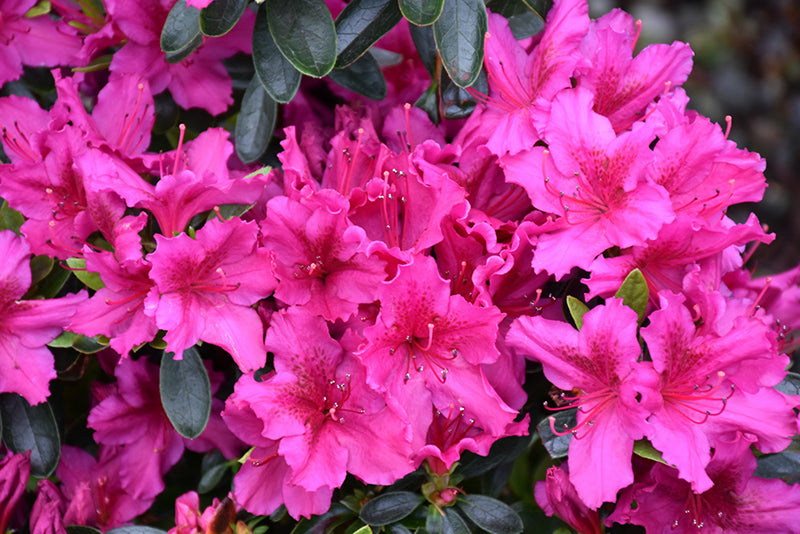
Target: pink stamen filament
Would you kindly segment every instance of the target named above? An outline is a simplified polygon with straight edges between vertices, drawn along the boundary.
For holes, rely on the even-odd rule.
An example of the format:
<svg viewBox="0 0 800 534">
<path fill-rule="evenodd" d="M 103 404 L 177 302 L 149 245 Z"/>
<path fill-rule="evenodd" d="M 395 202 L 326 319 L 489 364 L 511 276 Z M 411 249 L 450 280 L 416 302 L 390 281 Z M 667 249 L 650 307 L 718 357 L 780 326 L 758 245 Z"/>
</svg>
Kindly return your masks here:
<svg viewBox="0 0 800 534">
<path fill-rule="evenodd" d="M 8 147 L 20 156 L 32 162 L 37 162 L 40 158 L 38 153 L 34 151 L 27 137 L 19 127 L 18 121 L 14 121 L 14 127 L 17 132 L 17 136 L 13 137 L 9 135 L 6 127 L 3 127 L 2 132 L 2 136 Z"/>
</svg>

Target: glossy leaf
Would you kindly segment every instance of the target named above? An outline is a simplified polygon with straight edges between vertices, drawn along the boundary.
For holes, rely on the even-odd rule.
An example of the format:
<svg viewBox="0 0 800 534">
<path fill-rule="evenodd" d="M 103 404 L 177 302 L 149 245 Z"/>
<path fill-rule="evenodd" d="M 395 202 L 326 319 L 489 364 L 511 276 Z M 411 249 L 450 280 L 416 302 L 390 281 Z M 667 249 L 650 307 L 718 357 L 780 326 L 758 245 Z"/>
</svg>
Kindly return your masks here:
<svg viewBox="0 0 800 534">
<path fill-rule="evenodd" d="M 146 526 L 122 526 L 124 527 L 119 527 L 106 531 L 106 534 L 167 534 L 166 531 L 152 527 Z"/>
<path fill-rule="evenodd" d="M 440 121 L 438 109 L 438 99 L 437 90 L 438 86 L 434 81 L 428 88 L 417 100 L 413 105 L 425 111 L 432 123 L 437 125 Z"/>
<path fill-rule="evenodd" d="M 471 530 L 467 523 L 455 509 L 451 507 L 448 507 L 443 510 L 445 514 L 445 532 L 448 534 L 471 534 Z"/>
<path fill-rule="evenodd" d="M 330 72 L 328 77 L 338 84 L 367 98 L 374 100 L 380 100 L 386 97 L 387 87 L 385 78 L 381 69 L 374 57 L 368 52 L 349 66 L 342 69 L 335 69 Z"/>
<path fill-rule="evenodd" d="M 783 451 L 779 453 L 761 456 L 758 460 L 757 468 L 754 474 L 758 477 L 765 478 L 780 478 L 791 484 L 800 482 L 800 453 L 796 452 L 791 452 Z"/>
<path fill-rule="evenodd" d="M 354 532 L 353 534 L 372 534 L 373 532 L 369 525 L 365 525 Z"/>
<path fill-rule="evenodd" d="M 198 9 L 187 5 L 186 0 L 178 0 L 169 13 L 161 32 L 160 41 L 161 48 L 167 55 L 167 60 L 171 62 L 179 62 L 187 56 L 202 43 L 202 35 L 200 29 L 199 17 L 200 13 Z"/>
<path fill-rule="evenodd" d="M 66 534 L 102 534 L 100 530 L 91 527 L 79 525 L 67 525 L 66 528 Z"/>
<path fill-rule="evenodd" d="M 366 523 L 373 526 L 381 526 L 390 524 L 403 519 L 413 512 L 425 499 L 419 494 L 405 491 L 398 491 L 381 494 L 367 502 L 362 508 L 359 514 L 360 518 Z"/>
<path fill-rule="evenodd" d="M 527 448 L 531 440 L 531 436 L 508 436 L 493 443 L 489 452 L 486 456 L 481 456 L 466 450 L 462 455 L 457 471 L 461 475 L 466 479 L 481 475 L 495 468 L 500 464 L 512 462 L 518 456 Z"/>
<path fill-rule="evenodd" d="M 470 520 L 490 534 L 516 534 L 523 531 L 523 523 L 519 516 L 511 507 L 500 501 L 484 495 L 472 494 L 457 498 L 458 506 Z"/>
<path fill-rule="evenodd" d="M 228 471 L 229 467 L 227 461 L 219 451 L 214 451 L 203 457 L 201 464 L 201 470 L 202 474 L 197 489 L 198 493 L 202 494 L 207 493 L 215 488 L 220 483 L 224 476 Z"/>
<path fill-rule="evenodd" d="M 589 311 L 588 306 L 573 296 L 569 295 L 566 300 L 568 309 L 577 329 L 580 330 L 583 324 L 583 315 Z"/>
<path fill-rule="evenodd" d="M 284 56 L 277 47 L 270 31 L 267 19 L 266 6 L 262 5 L 258 11 L 253 33 L 252 54 L 254 68 L 260 82 L 271 98 L 280 103 L 287 103 L 292 100 L 300 86 L 302 75 Z"/>
<path fill-rule="evenodd" d="M 412 25 L 408 27 L 418 54 L 430 76 L 433 78 L 436 76 L 436 68 L 438 53 L 436 49 L 436 43 L 433 34 L 432 26 L 419 27 Z"/>
<path fill-rule="evenodd" d="M 255 76 L 244 94 L 240 111 L 236 123 L 234 135 L 237 155 L 243 162 L 248 163 L 254 162 L 265 152 L 271 138 L 277 116 L 277 104 L 269 95 Z"/>
<path fill-rule="evenodd" d="M 553 0 L 522 0 L 528 7 L 536 12 L 544 19 L 549 11 L 553 5 Z"/>
<path fill-rule="evenodd" d="M 424 26 L 432 24 L 438 19 L 443 10 L 444 0 L 398 0 L 399 7 L 402 14 L 409 22 L 418 26 Z"/>
<path fill-rule="evenodd" d="M 49 477 L 55 470 L 60 460 L 60 434 L 50 403 L 46 402 L 31 406 L 26 399 L 16 393 L 5 393 L 0 395 L 0 416 L 3 422 L 3 428 L 2 437 L 5 444 L 12 452 L 19 453 L 30 450 L 31 474 L 37 477 Z"/>
<path fill-rule="evenodd" d="M 615 297 L 622 298 L 625 305 L 637 312 L 639 324 L 643 321 L 647 309 L 649 298 L 649 288 L 642 272 L 637 268 L 630 272 L 626 277 L 618 291 L 616 292 Z"/>
<path fill-rule="evenodd" d="M 85 285 L 91 289 L 96 290 L 103 288 L 105 286 L 98 273 L 87 271 L 84 258 L 68 258 L 66 261 L 67 266 L 71 269 L 74 275 Z"/>
<path fill-rule="evenodd" d="M 440 89 L 441 99 L 440 107 L 443 111 L 444 117 L 452 120 L 466 118 L 473 112 L 476 106 L 475 98 L 465 89 L 459 86 L 453 82 L 443 69 L 440 76 L 441 91 Z M 488 83 L 482 70 L 473 86 L 478 92 L 485 94 L 488 93 Z"/>
<path fill-rule="evenodd" d="M 425 527 L 428 532 L 432 534 L 444 534 L 444 516 L 437 507 L 429 503 L 426 518 Z"/>
<path fill-rule="evenodd" d="M 313 516 L 309 519 L 300 519 L 292 531 L 292 534 L 317 534 L 332 531 L 337 526 L 342 524 L 349 519 L 353 518 L 355 514 L 345 506 L 339 503 L 334 503 L 327 512 L 320 515 Z"/>
<path fill-rule="evenodd" d="M 229 32 L 236 24 L 243 14 L 248 4 L 248 0 L 215 0 L 210 4 L 201 10 L 199 17 L 199 26 L 202 33 L 208 36 L 215 37 L 223 35 Z"/>
<path fill-rule="evenodd" d="M 335 23 L 337 38 L 337 49 L 336 68 L 342 68 L 351 64 L 366 53 L 368 49 L 384 35 L 398 24 L 402 17 L 396 0 L 354 0 L 348 4 L 337 17 Z"/>
<path fill-rule="evenodd" d="M 543 444 L 549 455 L 554 459 L 562 458 L 567 456 L 572 434 L 560 435 L 554 433 L 550 426 L 549 417 L 545 417 L 536 425 Z M 555 420 L 552 426 L 560 432 L 563 432 L 565 427 L 568 429 L 573 428 L 577 423 L 576 417 L 577 407 L 571 409 L 558 411 L 552 416 Z"/>
<path fill-rule="evenodd" d="M 199 436 L 205 429 L 209 419 L 212 399 L 209 376 L 200 354 L 193 347 L 183 352 L 183 358 L 179 360 L 174 359 L 172 353 L 166 352 L 162 354 L 159 378 L 161 402 L 165 412 L 176 431 L 186 438 L 193 439 Z"/>
<path fill-rule="evenodd" d="M 634 444 L 633 453 L 638 456 L 669 465 L 664 460 L 661 452 L 656 449 L 649 440 L 646 439 L 636 440 Z"/>
<path fill-rule="evenodd" d="M 7 201 L 3 200 L 0 206 L 0 230 L 11 230 L 20 235 L 20 227 L 25 221 L 24 216 L 19 212 L 9 207 Z"/>
<path fill-rule="evenodd" d="M 787 395 L 800 395 L 800 374 L 791 372 L 789 372 L 779 384 L 775 385 L 775 389 Z"/>
<path fill-rule="evenodd" d="M 335 65 L 337 52 L 337 35 L 331 14 L 323 0 L 267 0 L 265 4 L 269 29 L 277 47 L 287 60 L 301 73 L 314 77 L 326 76 Z"/>
<path fill-rule="evenodd" d="M 544 19 L 538 12 L 528 5 L 522 0 L 492 0 L 487 3 L 487 7 L 493 12 L 502 15 L 508 20 L 509 26 L 514 36 L 518 40 L 527 38 L 536 34 L 544 28 Z"/>
<path fill-rule="evenodd" d="M 434 38 L 445 69 L 455 84 L 463 88 L 471 86 L 477 79 L 483 63 L 484 50 L 483 46 L 485 34 L 487 30 L 487 16 L 483 0 L 444 0 L 444 8 L 440 17 L 433 25 Z"/>
</svg>

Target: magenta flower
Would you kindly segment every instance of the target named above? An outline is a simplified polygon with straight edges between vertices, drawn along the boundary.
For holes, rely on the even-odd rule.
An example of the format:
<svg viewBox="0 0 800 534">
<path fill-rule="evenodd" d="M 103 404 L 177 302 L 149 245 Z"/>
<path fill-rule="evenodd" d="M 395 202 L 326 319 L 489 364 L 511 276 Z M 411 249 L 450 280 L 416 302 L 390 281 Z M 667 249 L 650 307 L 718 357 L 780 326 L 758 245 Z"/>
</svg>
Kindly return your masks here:
<svg viewBox="0 0 800 534">
<path fill-rule="evenodd" d="M 555 2 L 548 14 L 544 29 L 530 52 L 514 38 L 504 17 L 494 14 L 489 15 L 489 24 L 485 44 L 485 65 L 491 89 L 490 97 L 485 97 L 486 109 L 479 108 L 470 120 L 479 123 L 488 133 L 487 148 L 498 157 L 506 153 L 514 154 L 530 148 L 541 138 L 550 103 L 557 92 L 571 86 L 570 79 L 580 58 L 579 46 L 589 27 L 588 6 L 586 0 L 561 0 Z"/>
<path fill-rule="evenodd" d="M 508 180 L 524 187 L 536 208 L 559 217 L 556 228 L 539 236 L 533 263 L 535 271 L 545 270 L 559 278 L 567 274 L 572 267 L 588 268 L 593 259 L 612 246 L 627 247 L 643 244 L 646 240 L 655 238 L 662 225 L 673 220 L 674 216 L 667 193 L 662 187 L 648 182 L 645 178 L 645 171 L 653 156 L 649 146 L 653 138 L 651 130 L 642 124 L 630 131 L 616 135 L 608 119 L 592 111 L 592 95 L 586 89 L 562 91 L 554 100 L 545 136 L 549 149 L 538 148 L 501 159 Z"/>
<path fill-rule="evenodd" d="M 695 491 L 702 492 L 711 487 L 712 482 L 705 470 L 711 456 L 711 444 L 714 438 L 736 430 L 753 435 L 758 447 L 765 452 L 777 452 L 786 447 L 796 427 L 793 411 L 772 387 L 783 375 L 788 360 L 777 353 L 774 333 L 759 320 L 749 317 L 737 317 L 729 331 L 722 333 L 697 331 L 690 312 L 683 304 L 684 297 L 665 291 L 660 296 L 660 309 L 650 315 L 650 325 L 642 329 L 641 334 L 647 344 L 654 368 L 660 375 L 660 392 L 664 403 L 650 416 L 645 434 L 670 464 L 676 466 L 680 477 L 690 482 Z"/>
<path fill-rule="evenodd" d="M 366 238 L 363 229 L 352 224 L 347 218 L 347 203 L 343 197 L 331 195 L 328 199 L 320 194 L 300 202 L 281 196 L 271 199 L 267 205 L 267 216 L 261 223 L 264 245 L 271 250 L 275 258 L 275 274 L 278 280 L 274 296 L 286 304 L 299 305 L 311 313 L 331 321 L 346 319 L 358 310 L 358 304 L 376 301 L 376 289 L 386 277 L 384 260 L 364 253 Z"/>
<path fill-rule="evenodd" d="M 24 493 L 31 467 L 30 460 L 30 451 L 15 454 L 5 450 L 5 456 L 0 462 L 0 531 L 6 532 L 10 521 L 25 503 L 20 500 Z M 18 508 L 19 503 L 23 505 Z"/>
<path fill-rule="evenodd" d="M 259 382 L 251 372 L 239 379 L 227 405 L 240 410 L 247 406 L 261 421 L 260 435 L 268 439 L 279 441 L 277 452 L 285 461 L 291 472 L 289 483 L 313 492 L 321 488 L 337 488 L 343 483 L 346 473 L 351 473 L 367 483 L 388 485 L 414 469 L 411 444 L 406 422 L 387 405 L 379 394 L 368 387 L 365 381 L 365 370 L 358 360 L 343 352 L 338 342 L 329 337 L 325 321 L 301 309 L 291 308 L 287 311 L 274 313 L 266 338 L 267 348 L 275 354 L 275 372 Z"/>
<path fill-rule="evenodd" d="M 243 371 L 258 369 L 266 363 L 266 353 L 263 342 L 263 325 L 252 305 L 270 295 L 275 286 L 269 251 L 256 246 L 257 225 L 236 219 L 223 222 L 215 218 L 207 222 L 196 234 L 195 240 L 184 233 L 173 237 L 155 236 L 158 248 L 146 258 L 152 265 L 150 276 L 155 285 L 144 301 L 145 313 L 154 317 L 157 327 L 168 331 L 164 338 L 169 351 L 179 356 L 200 340 L 220 346 L 228 352 Z"/>
<path fill-rule="evenodd" d="M 31 254 L 27 242 L 9 230 L 0 231 L 0 247 L 4 260 L 0 269 L 0 392 L 15 392 L 21 394 L 32 406 L 45 401 L 49 395 L 49 382 L 56 377 L 53 355 L 45 345 L 58 336 L 67 325 L 78 307 L 86 301 L 87 293 L 83 291 L 56 299 L 20 300 L 31 285 L 31 271 L 29 265 Z"/>
<path fill-rule="evenodd" d="M 547 469 L 545 481 L 537 481 L 534 490 L 534 495 L 537 503 L 548 516 L 556 515 L 564 521 L 580 534 L 601 534 L 603 531 L 598 511 L 589 509 L 580 499 L 574 487 L 569 478 L 569 472 L 567 462 L 559 466 L 553 466 Z"/>
<path fill-rule="evenodd" d="M 548 380 L 566 393 L 564 397 L 570 403 L 565 407 L 577 407 L 577 425 L 568 431 L 573 435 L 569 448 L 570 479 L 582 501 L 590 508 L 596 509 L 604 502 L 616 500 L 617 492 L 634 481 L 631 459 L 634 441 L 643 437 L 647 427 L 647 417 L 660 400 L 652 376 L 641 369 L 638 359 L 641 351 L 637 338 L 637 314 L 614 297 L 583 315 L 583 326 L 579 332 L 565 322 L 545 319 L 540 316 L 518 318 L 512 325 L 506 338 L 508 345 L 542 364 Z"/>
<path fill-rule="evenodd" d="M 676 470 L 661 463 L 655 463 L 643 479 L 624 492 L 614 512 L 607 520 L 608 525 L 613 521 L 642 525 L 650 532 L 694 534 L 698 532 L 750 534 L 759 534 L 765 532 L 788 534 L 797 532 L 797 511 L 800 507 L 800 484 L 789 485 L 779 479 L 764 479 L 752 476 L 756 466 L 756 459 L 750 449 L 751 440 L 739 433 L 734 438 L 726 441 L 716 440 L 713 458 L 707 468 L 713 484 L 706 492 L 694 492 L 689 483 L 679 478 Z M 630 506 L 633 499 L 636 503 L 635 507 Z"/>
<path fill-rule="evenodd" d="M 398 402 L 403 410 L 420 411 L 423 417 L 428 417 L 420 391 L 428 390 L 434 407 L 446 414 L 451 406 L 464 407 L 469 416 L 480 421 L 486 431 L 496 436 L 503 435 L 516 412 L 504 403 L 489 384 L 480 365 L 495 362 L 499 356 L 495 343 L 502 314 L 495 307 L 480 307 L 470 304 L 461 295 L 450 295 L 450 284 L 440 277 L 434 259 L 424 256 L 413 256 L 411 263 L 399 266 L 397 277 L 382 284 L 378 292 L 381 308 L 375 323 L 364 330 L 365 341 L 358 354 L 367 369 L 368 384 Z"/>
<path fill-rule="evenodd" d="M 66 502 L 56 485 L 50 479 L 41 479 L 37 485 L 37 494 L 36 499 L 31 509 L 30 518 L 30 528 L 31 534 L 62 534 L 66 532 L 66 526 L 63 519 L 66 508 Z"/>
</svg>

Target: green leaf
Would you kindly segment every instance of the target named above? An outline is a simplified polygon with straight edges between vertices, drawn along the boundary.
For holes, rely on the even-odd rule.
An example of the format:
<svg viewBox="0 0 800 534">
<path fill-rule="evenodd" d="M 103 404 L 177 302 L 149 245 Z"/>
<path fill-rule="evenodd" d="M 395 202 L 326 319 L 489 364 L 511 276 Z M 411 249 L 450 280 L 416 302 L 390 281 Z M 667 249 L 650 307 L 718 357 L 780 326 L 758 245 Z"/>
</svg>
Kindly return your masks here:
<svg viewBox="0 0 800 534">
<path fill-rule="evenodd" d="M 787 395 L 800 395 L 800 374 L 789 372 L 780 383 L 775 386 L 775 389 Z"/>
<path fill-rule="evenodd" d="M 433 25 L 434 38 L 445 69 L 455 84 L 464 88 L 471 86 L 477 79 L 482 66 L 484 53 L 484 37 L 487 30 L 487 19 L 486 10 L 482 0 L 445 0 L 442 14 Z"/>
<path fill-rule="evenodd" d="M 615 297 L 622 298 L 625 305 L 637 312 L 639 324 L 643 321 L 647 309 L 649 298 L 649 290 L 646 280 L 641 272 L 638 268 L 631 271 L 626 277 L 618 291 L 616 292 Z"/>
<path fill-rule="evenodd" d="M 436 77 L 436 66 L 438 54 L 436 47 L 436 43 L 433 34 L 433 30 L 431 26 L 421 27 L 410 25 L 409 30 L 419 56 L 432 79 Z"/>
<path fill-rule="evenodd" d="M 566 300 L 568 309 L 577 329 L 580 330 L 583 324 L 583 315 L 589 311 L 588 306 L 573 296 L 569 295 Z"/>
<path fill-rule="evenodd" d="M 32 18 L 50 13 L 51 9 L 51 3 L 46 0 L 41 0 L 27 11 L 24 16 L 27 18 Z"/>
<path fill-rule="evenodd" d="M 199 17 L 199 24 L 200 30 L 204 35 L 215 37 L 223 35 L 229 32 L 236 24 L 243 14 L 247 6 L 249 0 L 215 0 L 210 4 L 201 10 Z"/>
<path fill-rule="evenodd" d="M 387 527 L 387 532 L 390 534 L 412 534 L 408 528 L 401 524 L 393 524 Z"/>
<path fill-rule="evenodd" d="M 70 271 L 63 268 L 59 264 L 54 264 L 52 270 L 34 286 L 32 286 L 27 295 L 33 290 L 37 296 L 48 298 L 55 298 L 71 275 Z"/>
<path fill-rule="evenodd" d="M 528 38 L 540 32 L 544 27 L 544 19 L 538 12 L 524 2 L 524 0 L 491 0 L 487 3 L 487 7 L 493 12 L 503 16 L 508 20 L 509 26 L 514 36 L 518 40 Z"/>
<path fill-rule="evenodd" d="M 444 509 L 445 517 L 445 532 L 449 534 L 471 534 L 471 531 L 466 522 L 456 510 L 448 507 Z"/>
<path fill-rule="evenodd" d="M 244 95 L 240 111 L 235 126 L 234 138 L 237 154 L 244 163 L 250 163 L 255 161 L 267 150 L 277 118 L 277 104 L 264 89 L 257 77 L 253 77 Z"/>
<path fill-rule="evenodd" d="M 444 514 L 437 507 L 429 503 L 428 507 L 425 525 L 425 529 L 432 534 L 443 534 L 444 526 Z"/>
<path fill-rule="evenodd" d="M 372 530 L 369 525 L 365 525 L 354 532 L 353 534 L 372 534 Z"/>
<path fill-rule="evenodd" d="M 381 494 L 367 502 L 362 508 L 358 516 L 366 523 L 373 526 L 381 526 L 390 524 L 403 519 L 413 512 L 425 499 L 419 494 L 406 491 L 398 491 Z"/>
<path fill-rule="evenodd" d="M 0 230 L 11 230 L 20 235 L 20 227 L 25 221 L 24 216 L 19 212 L 9 207 L 7 201 L 3 200 L 0 209 Z"/>
<path fill-rule="evenodd" d="M 330 72 L 328 77 L 336 83 L 367 98 L 374 100 L 381 100 L 386 97 L 387 89 L 386 81 L 380 67 L 374 57 L 369 52 L 353 63 L 343 69 L 335 69 Z"/>
<path fill-rule="evenodd" d="M 323 0 L 267 0 L 265 4 L 269 29 L 278 49 L 295 68 L 304 74 L 314 77 L 323 77 L 331 71 L 336 61 L 337 47 L 337 35 L 331 14 Z"/>
<path fill-rule="evenodd" d="M 552 416 L 542 419 L 537 425 L 537 430 L 544 446 L 551 458 L 555 459 L 562 458 L 567 456 L 572 434 L 560 435 L 553 432 L 549 421 L 550 417 L 554 417 L 554 422 L 553 427 L 560 432 L 565 428 L 574 428 L 577 423 L 576 418 L 577 408 L 570 408 L 572 409 L 558 411 Z"/>
<path fill-rule="evenodd" d="M 776 454 L 765 455 L 758 458 L 757 468 L 754 475 L 758 477 L 770 479 L 775 478 L 780 478 L 789 483 L 793 484 L 800 481 L 800 453 L 784 451 Z"/>
<path fill-rule="evenodd" d="M 161 33 L 160 40 L 161 49 L 167 56 L 167 61 L 174 63 L 180 62 L 202 43 L 203 39 L 200 30 L 199 17 L 200 13 L 198 9 L 187 5 L 186 0 L 178 0 L 169 13 Z"/>
<path fill-rule="evenodd" d="M 508 436 L 493 443 L 487 456 L 480 456 L 467 450 L 462 455 L 457 471 L 461 475 L 466 479 L 481 475 L 504 463 L 513 462 L 528 446 L 531 440 L 531 436 Z"/>
<path fill-rule="evenodd" d="M 186 438 L 193 439 L 199 436 L 205 429 L 209 419 L 211 408 L 212 398 L 208 373 L 201 357 L 196 349 L 193 347 L 184 351 L 182 360 L 173 359 L 173 354 L 165 351 L 162 355 L 159 379 L 160 385 L 160 393 L 162 405 L 170 421 L 177 432 Z"/>
<path fill-rule="evenodd" d="M 444 111 L 445 118 L 450 119 L 460 119 L 468 117 L 474 110 L 476 106 L 476 102 L 473 96 L 465 89 L 455 84 L 446 73 L 446 71 L 442 71 L 440 78 L 441 90 L 441 102 L 440 106 Z M 482 70 L 473 86 L 477 91 L 485 94 L 488 93 L 488 84 Z"/>
<path fill-rule="evenodd" d="M 654 447 L 650 441 L 646 439 L 636 440 L 634 444 L 633 453 L 641 457 L 649 459 L 666 465 L 670 465 L 663 459 L 661 452 L 654 448 Z"/>
<path fill-rule="evenodd" d="M 437 87 L 436 82 L 432 82 L 428 88 L 417 100 L 413 105 L 425 111 L 432 123 L 438 125 L 439 121 Z"/>
<path fill-rule="evenodd" d="M 348 508 L 339 503 L 334 503 L 328 511 L 321 515 L 313 516 L 309 519 L 301 519 L 295 526 L 290 534 L 317 534 L 330 531 L 337 526 L 342 524 L 350 518 L 356 516 Z"/>
<path fill-rule="evenodd" d="M 32 406 L 20 395 L 13 393 L 5 393 L 0 395 L 0 416 L 3 422 L 3 440 L 6 446 L 15 453 L 31 450 L 31 474 L 37 477 L 44 478 L 50 476 L 55 470 L 60 460 L 60 433 L 51 407 L 48 401 Z"/>
<path fill-rule="evenodd" d="M 207 493 L 215 488 L 221 481 L 229 469 L 228 462 L 219 451 L 215 451 L 204 456 L 201 463 L 201 478 L 198 484 L 197 492 L 201 494 Z"/>
<path fill-rule="evenodd" d="M 66 261 L 67 266 L 71 268 L 74 275 L 89 288 L 96 290 L 103 288 L 105 286 L 97 272 L 90 272 L 86 270 L 84 258 L 68 258 Z"/>
<path fill-rule="evenodd" d="M 541 18 L 544 19 L 553 5 L 553 0 L 522 0 L 528 7 L 538 13 Z"/>
<path fill-rule="evenodd" d="M 300 86 L 302 75 L 283 55 L 278 48 L 270 32 L 267 19 L 266 6 L 262 5 L 258 11 L 253 33 L 252 50 L 253 65 L 259 80 L 266 91 L 276 102 L 287 103 L 292 100 Z"/>
<path fill-rule="evenodd" d="M 396 0 L 352 0 L 337 17 L 335 23 L 337 38 L 337 49 L 336 68 L 342 68 L 356 61 L 376 42 L 399 23 L 402 17 Z"/>
<path fill-rule="evenodd" d="M 424 26 L 432 24 L 439 18 L 442 12 L 444 4 L 444 0 L 398 0 L 400 10 L 405 18 L 410 22 L 418 26 Z"/>
<path fill-rule="evenodd" d="M 500 501 L 484 495 L 473 494 L 460 497 L 457 501 L 459 507 L 469 519 L 477 525 L 491 534 L 516 534 L 523 531 L 523 523 L 519 516 L 511 507 Z"/>
<path fill-rule="evenodd" d="M 79 525 L 70 525 L 66 527 L 66 534 L 102 534 L 101 531 L 91 527 Z"/>
</svg>

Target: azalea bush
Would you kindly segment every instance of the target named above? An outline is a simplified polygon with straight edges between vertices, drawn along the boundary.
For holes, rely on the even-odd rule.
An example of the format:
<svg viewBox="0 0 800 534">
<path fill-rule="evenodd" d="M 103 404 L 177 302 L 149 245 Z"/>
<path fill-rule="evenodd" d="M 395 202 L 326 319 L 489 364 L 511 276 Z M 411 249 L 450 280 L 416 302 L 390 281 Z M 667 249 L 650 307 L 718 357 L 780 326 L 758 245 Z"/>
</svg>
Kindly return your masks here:
<svg viewBox="0 0 800 534">
<path fill-rule="evenodd" d="M 693 52 L 685 42 L 636 46 L 642 24 L 620 9 L 591 20 L 586 0 L 293 0 L 52 0 L 0 1 L 2 164 L 0 175 L 0 348 L 0 531 L 39 534 L 345 533 L 694 532 L 800 532 L 799 375 L 790 372 L 800 324 L 800 267 L 772 275 L 757 270 L 758 247 L 777 239 L 753 214 L 733 220 L 727 208 L 762 200 L 765 160 L 730 141 L 731 118 L 718 125 L 694 110 L 682 86 L 691 72 Z"/>
</svg>

